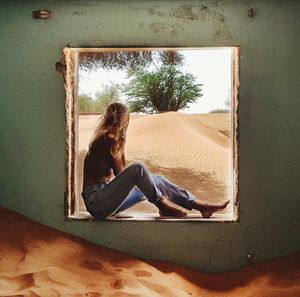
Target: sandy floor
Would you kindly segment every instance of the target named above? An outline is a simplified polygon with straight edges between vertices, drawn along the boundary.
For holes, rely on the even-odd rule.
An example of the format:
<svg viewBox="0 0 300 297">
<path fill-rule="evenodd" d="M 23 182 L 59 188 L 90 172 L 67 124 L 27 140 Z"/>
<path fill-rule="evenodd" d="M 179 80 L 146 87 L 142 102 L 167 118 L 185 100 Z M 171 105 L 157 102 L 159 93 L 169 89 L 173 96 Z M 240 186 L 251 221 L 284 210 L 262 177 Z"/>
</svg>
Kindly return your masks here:
<svg viewBox="0 0 300 297">
<path fill-rule="evenodd" d="M 33 221 L 13 212 L 0 208 L 0 296 L 51 297 L 63 296 L 68 297 L 166 297 L 189 297 L 193 296 L 218 297 L 295 297 L 300 296 L 300 252 L 284 257 L 254 264 L 238 271 L 213 275 L 203 273 L 166 262 L 148 261 L 132 257 L 110 249 L 95 245 L 76 237 L 58 231 Z"/>
<path fill-rule="evenodd" d="M 230 197 L 231 190 L 230 186 L 231 182 L 231 141 L 230 137 L 231 129 L 230 114 L 213 114 L 191 115 L 173 112 L 163 113 L 163 114 L 140 116 L 132 115 L 127 135 L 126 158 L 129 163 L 136 161 L 145 163 L 153 174 L 163 175 L 171 181 L 193 193 L 201 201 L 209 203 L 221 203 Z M 79 117 L 79 152 L 77 158 L 77 190 L 80 194 L 82 176 L 82 163 L 99 116 L 89 115 Z M 156 212 L 156 209 L 146 201 L 134 207 L 134 210 L 149 213 Z M 223 213 L 229 213 L 233 210 L 230 204 Z M 84 208 L 81 200 L 81 208 Z"/>
</svg>

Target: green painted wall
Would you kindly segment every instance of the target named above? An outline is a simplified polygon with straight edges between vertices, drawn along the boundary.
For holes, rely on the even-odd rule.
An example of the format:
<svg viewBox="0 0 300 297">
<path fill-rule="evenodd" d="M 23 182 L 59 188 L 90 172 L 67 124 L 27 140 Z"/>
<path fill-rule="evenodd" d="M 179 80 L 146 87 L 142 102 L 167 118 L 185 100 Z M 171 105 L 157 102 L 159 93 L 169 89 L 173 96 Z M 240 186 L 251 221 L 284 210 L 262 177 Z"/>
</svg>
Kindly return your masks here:
<svg viewBox="0 0 300 297">
<path fill-rule="evenodd" d="M 1 113 L 0 120 L 1 144 L 0 186 L 1 190 L 0 205 L 16 211 L 55 228 L 76 234 L 99 244 L 143 257 L 168 260 L 201 270 L 214 272 L 235 269 L 247 263 L 246 254 L 252 253 L 254 261 L 290 253 L 300 248 L 300 201 L 299 197 L 300 189 L 300 99 L 300 49 L 300 1 L 292 1 L 124 1 L 0 1 L 0 97 Z M 54 63 L 60 60 L 62 47 L 68 43 L 74 46 L 108 46 L 112 45 L 127 46 L 143 45 L 156 46 L 241 46 L 240 131 L 240 221 L 236 223 L 212 223 L 98 222 L 64 221 L 63 210 L 63 195 L 65 188 L 65 145 L 64 90 L 62 78 L 55 70 Z M 42 8 L 50 9 L 54 16 L 49 20 L 33 20 L 32 11 Z M 253 6 L 256 17 L 249 18 L 246 11 Z"/>
</svg>

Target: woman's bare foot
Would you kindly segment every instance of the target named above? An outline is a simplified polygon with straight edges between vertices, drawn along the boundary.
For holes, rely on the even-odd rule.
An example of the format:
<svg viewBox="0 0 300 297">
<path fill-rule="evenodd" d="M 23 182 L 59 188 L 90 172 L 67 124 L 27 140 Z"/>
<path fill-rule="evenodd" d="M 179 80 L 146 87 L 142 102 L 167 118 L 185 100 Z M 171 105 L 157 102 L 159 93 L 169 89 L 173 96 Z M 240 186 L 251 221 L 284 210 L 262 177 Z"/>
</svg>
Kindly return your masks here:
<svg viewBox="0 0 300 297">
<path fill-rule="evenodd" d="M 187 216 L 186 212 L 183 211 L 173 206 L 167 202 L 167 200 L 163 197 L 155 203 L 159 210 L 159 214 L 162 216 L 177 217 L 175 218 L 185 217 Z"/>
<path fill-rule="evenodd" d="M 224 203 L 221 205 L 210 205 L 202 204 L 199 202 L 195 200 L 193 207 L 195 209 L 199 210 L 201 213 L 203 218 L 210 218 L 212 215 L 214 213 L 222 210 L 225 209 L 230 201 L 228 200 Z"/>
</svg>

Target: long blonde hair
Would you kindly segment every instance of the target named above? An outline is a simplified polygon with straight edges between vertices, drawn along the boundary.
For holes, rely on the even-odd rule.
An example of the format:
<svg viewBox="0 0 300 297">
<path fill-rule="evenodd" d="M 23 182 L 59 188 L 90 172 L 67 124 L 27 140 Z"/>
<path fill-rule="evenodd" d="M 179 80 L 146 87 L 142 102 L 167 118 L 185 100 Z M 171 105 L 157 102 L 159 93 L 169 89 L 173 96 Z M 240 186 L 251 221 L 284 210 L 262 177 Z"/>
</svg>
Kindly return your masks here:
<svg viewBox="0 0 300 297">
<path fill-rule="evenodd" d="M 118 102 L 116 102 L 111 104 L 107 107 L 105 112 L 102 117 L 98 126 L 95 131 L 94 135 L 90 144 L 90 148 L 94 142 L 100 139 L 100 137 L 106 134 L 113 140 L 113 144 L 111 148 L 111 154 L 114 155 L 120 151 L 124 149 L 124 145 L 126 140 L 126 132 L 129 122 L 129 118 L 130 114 L 127 106 Z"/>
</svg>

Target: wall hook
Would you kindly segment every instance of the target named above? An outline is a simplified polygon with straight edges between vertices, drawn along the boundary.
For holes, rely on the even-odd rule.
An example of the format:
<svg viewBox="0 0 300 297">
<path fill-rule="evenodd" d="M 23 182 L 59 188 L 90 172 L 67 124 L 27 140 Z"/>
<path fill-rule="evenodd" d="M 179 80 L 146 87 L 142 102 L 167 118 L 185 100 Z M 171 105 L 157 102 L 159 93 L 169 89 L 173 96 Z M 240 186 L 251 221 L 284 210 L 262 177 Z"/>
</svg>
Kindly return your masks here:
<svg viewBox="0 0 300 297">
<path fill-rule="evenodd" d="M 248 11 L 248 17 L 253 17 L 254 16 L 254 12 L 253 8 L 250 8 Z"/>
<path fill-rule="evenodd" d="M 66 65 L 60 62 L 56 62 L 55 65 L 57 73 L 58 72 L 64 74 L 66 70 Z"/>
<path fill-rule="evenodd" d="M 32 11 L 33 18 L 38 19 L 47 19 L 51 18 L 51 16 L 52 12 L 48 10 L 35 10 L 37 11 Z"/>
</svg>

